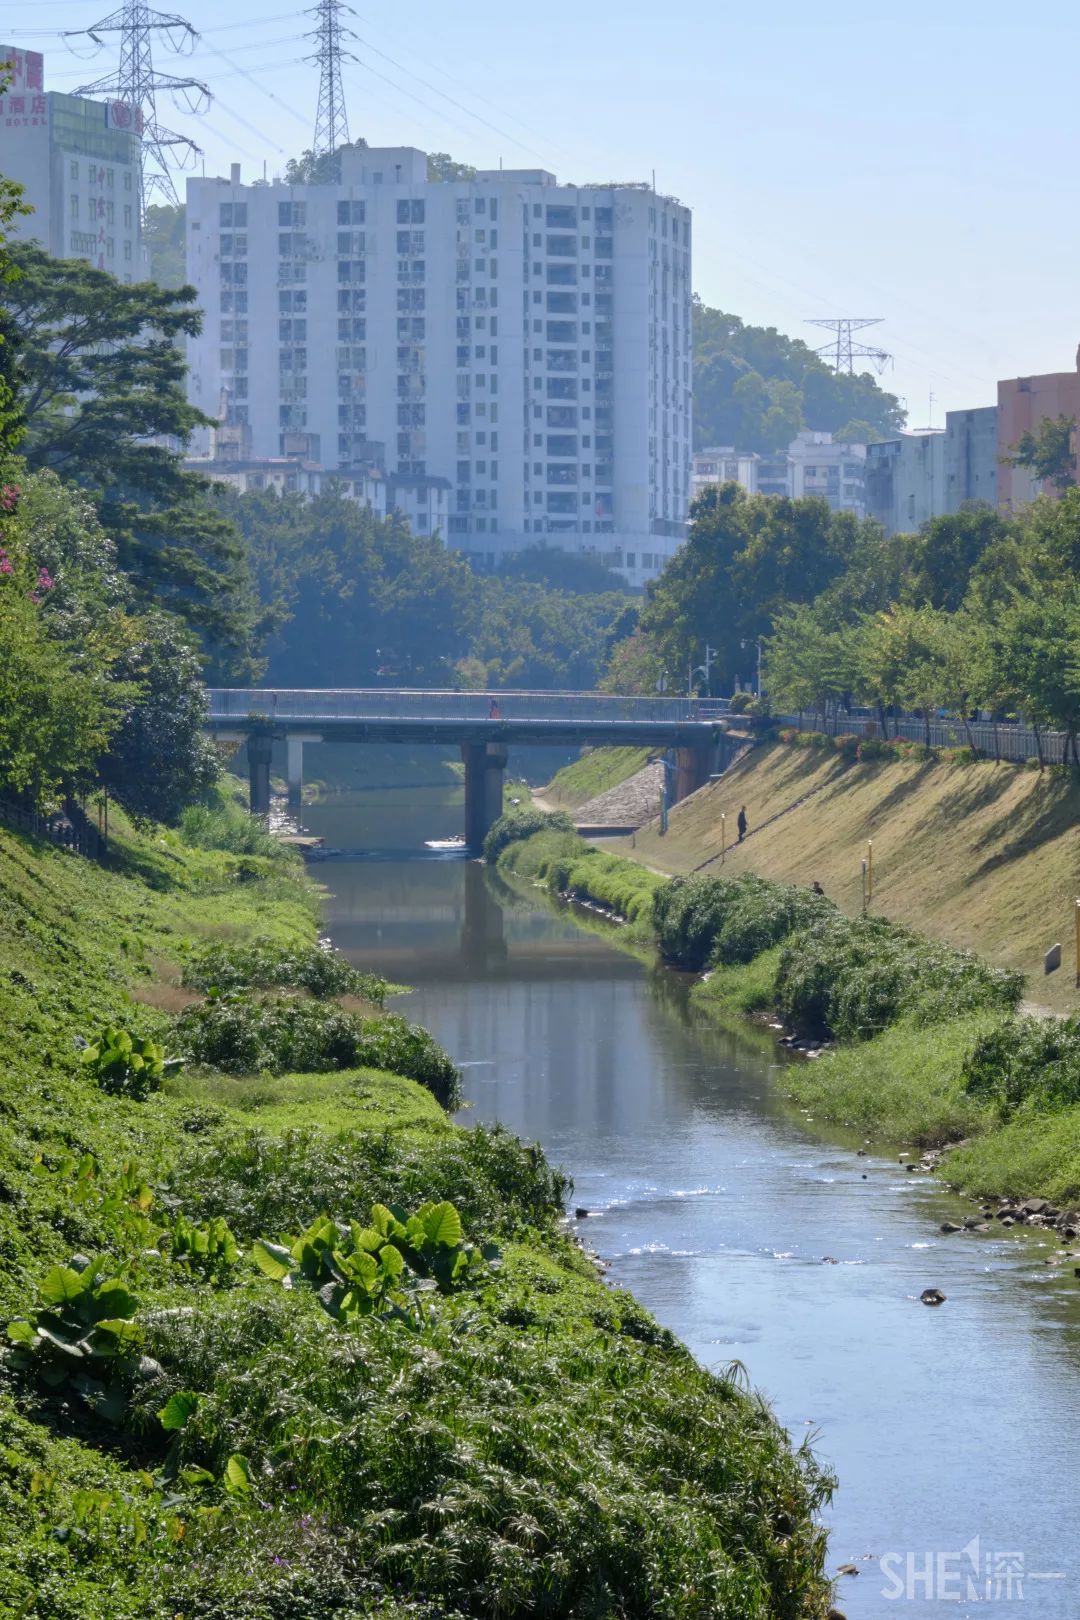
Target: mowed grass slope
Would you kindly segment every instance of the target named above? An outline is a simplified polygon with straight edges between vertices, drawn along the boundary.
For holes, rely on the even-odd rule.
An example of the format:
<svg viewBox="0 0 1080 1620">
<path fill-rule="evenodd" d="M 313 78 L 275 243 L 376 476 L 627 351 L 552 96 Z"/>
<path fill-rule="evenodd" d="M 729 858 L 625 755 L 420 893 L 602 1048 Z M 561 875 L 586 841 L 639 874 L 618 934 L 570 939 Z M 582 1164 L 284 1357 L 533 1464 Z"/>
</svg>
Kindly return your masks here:
<svg viewBox="0 0 1080 1620">
<path fill-rule="evenodd" d="M 734 843 L 737 811 L 745 803 L 752 837 L 705 868 L 710 873 L 752 871 L 769 878 L 807 885 L 816 880 L 849 915 L 861 909 L 861 862 L 873 840 L 873 911 L 1028 974 L 1030 997 L 1062 1012 L 1080 1006 L 1073 966 L 1073 903 L 1080 890 L 1080 782 L 1060 771 L 1039 772 L 986 762 L 968 766 L 932 761 L 848 765 L 834 755 L 774 743 L 753 751 L 721 781 L 705 788 L 674 809 L 666 837 L 654 822 L 636 834 L 636 858 L 671 873 L 687 873 L 720 851 L 720 814 L 726 812 L 728 844 Z M 1056 975 L 1043 978 L 1042 954 L 1058 940 L 1065 946 L 1064 965 Z"/>
<path fill-rule="evenodd" d="M 588 750 L 577 760 L 561 769 L 538 796 L 551 807 L 573 809 L 626 781 L 644 767 L 653 751 L 646 748 L 621 747 Z"/>
</svg>

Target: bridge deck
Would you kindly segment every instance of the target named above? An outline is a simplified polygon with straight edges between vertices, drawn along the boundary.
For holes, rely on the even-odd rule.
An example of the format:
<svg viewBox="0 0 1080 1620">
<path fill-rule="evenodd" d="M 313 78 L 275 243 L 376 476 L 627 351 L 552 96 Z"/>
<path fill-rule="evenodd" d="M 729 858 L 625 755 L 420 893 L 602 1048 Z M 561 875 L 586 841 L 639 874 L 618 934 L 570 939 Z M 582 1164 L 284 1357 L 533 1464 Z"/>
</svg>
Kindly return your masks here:
<svg viewBox="0 0 1080 1620">
<path fill-rule="evenodd" d="M 214 732 L 242 735 L 252 720 L 269 721 L 279 735 L 306 733 L 344 741 L 555 743 L 691 746 L 710 739 L 726 705 L 677 697 L 643 698 L 580 693 L 505 692 L 496 694 L 380 689 L 210 689 L 208 725 Z"/>
</svg>

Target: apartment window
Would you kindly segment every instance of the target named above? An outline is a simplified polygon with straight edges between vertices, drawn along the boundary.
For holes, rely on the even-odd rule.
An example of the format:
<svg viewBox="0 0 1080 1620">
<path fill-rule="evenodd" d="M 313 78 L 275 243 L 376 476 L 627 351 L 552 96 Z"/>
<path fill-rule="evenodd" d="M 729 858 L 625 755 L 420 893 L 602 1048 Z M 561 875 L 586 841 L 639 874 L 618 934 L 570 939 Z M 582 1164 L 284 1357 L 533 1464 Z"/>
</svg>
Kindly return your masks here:
<svg viewBox="0 0 1080 1620">
<path fill-rule="evenodd" d="M 578 249 L 577 236 L 548 234 L 547 239 L 546 250 L 549 257 L 558 257 L 571 258 L 576 257 Z"/>
<path fill-rule="evenodd" d="M 572 230 L 576 228 L 577 222 L 577 208 L 567 205 L 547 205 L 545 221 L 548 227 L 563 230 L 567 229 Z"/>
<path fill-rule="evenodd" d="M 280 227 L 304 228 L 306 224 L 306 202 L 278 202 L 278 223 Z"/>
<path fill-rule="evenodd" d="M 124 190 L 130 192 L 132 189 L 132 175 L 130 171 L 126 170 L 124 174 Z"/>
<path fill-rule="evenodd" d="M 105 181 L 107 188 L 111 189 L 114 188 L 114 170 L 110 168 L 105 171 Z"/>
<path fill-rule="evenodd" d="M 126 203 L 123 207 L 123 221 L 125 228 L 130 229 L 132 224 L 132 206 Z"/>
<path fill-rule="evenodd" d="M 398 224 L 423 224 L 425 216 L 425 203 L 421 200 L 399 199 L 396 206 L 396 215 Z"/>
<path fill-rule="evenodd" d="M 72 194 L 69 201 L 69 215 L 72 220 L 78 220 L 80 216 L 79 199 L 78 195 Z"/>
<path fill-rule="evenodd" d="M 361 201 L 353 201 L 348 200 L 337 202 L 337 222 L 339 226 L 345 226 L 361 224 L 365 224 L 365 203 Z"/>
</svg>

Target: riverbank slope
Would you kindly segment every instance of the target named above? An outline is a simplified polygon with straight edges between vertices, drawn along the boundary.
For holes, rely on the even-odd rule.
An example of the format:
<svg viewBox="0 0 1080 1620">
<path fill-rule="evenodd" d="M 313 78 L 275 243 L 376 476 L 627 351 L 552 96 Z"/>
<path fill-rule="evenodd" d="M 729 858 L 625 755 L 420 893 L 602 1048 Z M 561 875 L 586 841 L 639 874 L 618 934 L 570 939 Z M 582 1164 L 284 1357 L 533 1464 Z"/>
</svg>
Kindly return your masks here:
<svg viewBox="0 0 1080 1620">
<path fill-rule="evenodd" d="M 669 880 L 640 862 L 594 847 L 555 824 L 537 832 L 534 817 L 515 828 L 512 817 L 492 830 L 487 853 L 507 876 L 538 883 L 552 893 L 606 909 L 625 924 L 615 936 L 635 949 L 657 952 L 668 964 L 701 975 L 690 996 L 703 1015 L 724 1022 L 758 1016 L 800 1037 L 814 1061 L 785 1070 L 784 1089 L 809 1114 L 892 1146 L 938 1149 L 964 1142 L 948 1155 L 948 1179 L 969 1194 L 1015 1200 L 1038 1195 L 1071 1212 L 1080 1207 L 1080 1022 L 1016 1016 L 1022 976 L 881 918 L 847 918 L 829 898 L 744 871 Z"/>
<path fill-rule="evenodd" d="M 211 813 L 191 825 L 207 849 L 162 830 L 115 827 L 110 870 L 0 830 L 0 1307 L 9 1345 L 0 1362 L 0 1612 L 47 1620 L 268 1620 L 551 1612 L 822 1620 L 830 1601 L 816 1516 L 826 1485 L 735 1375 L 707 1373 L 627 1295 L 604 1286 L 562 1225 L 563 1182 L 538 1151 L 497 1130 L 453 1126 L 426 1084 L 372 1067 L 244 1071 L 245 1042 L 311 1026 L 342 1039 L 351 1003 L 328 992 L 316 935 L 319 897 L 296 862 Z M 193 1019 L 219 1043 L 220 1069 L 189 1067 L 150 1084 L 127 1060 L 85 1062 L 81 1042 L 111 1044 L 102 1026 L 158 1039 L 171 1058 Z M 407 1070 L 418 1043 L 385 1044 Z M 366 984 L 360 1011 L 377 1014 L 378 985 Z M 386 1205 L 417 1218 L 400 1232 Z"/>
<path fill-rule="evenodd" d="M 720 873 L 721 815 L 726 815 L 727 850 L 722 869 L 726 875 L 750 871 L 773 880 L 808 885 L 815 879 L 849 916 L 859 913 L 862 903 L 861 863 L 873 841 L 873 911 L 1027 975 L 1030 998 L 1064 1013 L 1080 1006 L 1074 982 L 1073 905 L 1080 888 L 1080 780 L 1056 768 L 1043 773 L 988 761 L 967 765 L 935 759 L 850 764 L 835 753 L 775 743 L 755 749 L 721 779 L 672 809 L 666 836 L 655 821 L 637 833 L 633 850 L 638 861 L 677 875 L 704 866 L 709 875 Z M 1043 953 L 1057 941 L 1065 945 L 1064 967 L 1053 976 L 1043 976 Z M 742 846 L 736 844 L 735 822 L 745 803 L 751 834 Z M 604 845 L 629 854 L 629 839 Z"/>
</svg>

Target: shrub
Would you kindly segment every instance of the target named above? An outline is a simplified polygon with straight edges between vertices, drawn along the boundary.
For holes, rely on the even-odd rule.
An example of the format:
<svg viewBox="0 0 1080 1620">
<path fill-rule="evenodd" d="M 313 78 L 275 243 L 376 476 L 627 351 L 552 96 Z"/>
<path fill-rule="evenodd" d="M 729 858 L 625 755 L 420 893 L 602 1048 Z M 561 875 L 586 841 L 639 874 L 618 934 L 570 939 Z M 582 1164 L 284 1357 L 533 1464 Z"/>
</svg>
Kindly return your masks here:
<svg viewBox="0 0 1080 1620">
<path fill-rule="evenodd" d="M 897 747 L 893 742 L 880 738 L 865 738 L 860 741 L 858 749 L 859 762 L 894 761 L 899 757 Z"/>
<path fill-rule="evenodd" d="M 836 749 L 845 760 L 853 761 L 858 758 L 860 746 L 862 741 L 856 734 L 844 734 L 836 737 L 834 743 Z"/>
<path fill-rule="evenodd" d="M 976 956 L 926 938 L 881 918 L 849 919 L 835 911 L 789 937 L 781 956 L 777 977 L 778 1010 L 791 1027 L 809 1033 L 858 1040 L 868 1038 L 908 1013 L 921 1024 L 987 1008 L 1014 1009 L 1022 993 L 1023 977 L 1017 972 L 993 968 Z"/>
<path fill-rule="evenodd" d="M 707 965 L 745 963 L 783 940 L 795 928 L 805 926 L 824 913 L 831 914 L 835 909 L 825 897 L 792 885 L 772 883 L 749 873 L 735 877 L 695 877 L 674 879 L 655 893 L 653 919 L 662 956 L 677 966 L 697 972 Z"/>
<path fill-rule="evenodd" d="M 970 1095 L 995 1103 L 1006 1119 L 1027 1102 L 1039 1110 L 1061 1108 L 1080 1102 L 1080 1015 L 1061 1020 L 1026 1017 L 1008 1020 L 981 1037 L 964 1063 L 962 1073 L 965 1089 Z"/>
<path fill-rule="evenodd" d="M 513 842 L 528 839 L 537 833 L 545 831 L 574 832 L 574 823 L 566 811 L 547 812 L 528 806 L 510 812 L 499 818 L 493 825 L 486 836 L 483 847 L 483 857 L 488 864 L 494 864 L 504 849 Z"/>
<path fill-rule="evenodd" d="M 182 985 L 198 991 L 227 991 L 243 988 L 282 988 L 306 991 L 320 999 L 352 993 L 382 1006 L 388 988 L 385 979 L 356 970 L 340 953 L 311 944 L 280 945 L 270 939 L 257 938 L 245 944 L 211 942 L 197 947 L 184 966 Z"/>
<path fill-rule="evenodd" d="M 142 1100 L 160 1088 L 166 1071 L 180 1065 L 181 1059 L 166 1059 L 164 1048 L 150 1037 L 133 1037 L 127 1030 L 107 1025 L 95 1042 L 84 1047 L 81 1060 L 94 1076 L 103 1091 Z"/>
<path fill-rule="evenodd" d="M 445 1108 L 455 1106 L 459 1098 L 459 1074 L 452 1061 L 427 1031 L 394 1014 L 365 1020 L 335 1005 L 285 996 L 252 997 L 237 993 L 210 999 L 185 1010 L 176 1023 L 176 1035 L 189 1060 L 233 1074 L 272 1073 L 313 1073 L 364 1067 L 383 1069 L 410 1078 L 427 1087 Z"/>
</svg>

